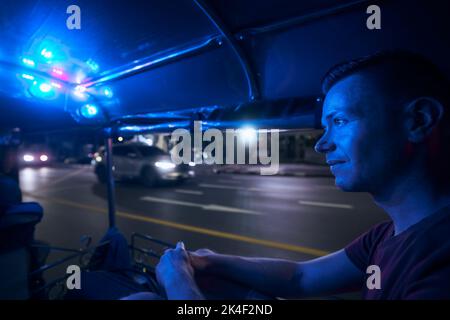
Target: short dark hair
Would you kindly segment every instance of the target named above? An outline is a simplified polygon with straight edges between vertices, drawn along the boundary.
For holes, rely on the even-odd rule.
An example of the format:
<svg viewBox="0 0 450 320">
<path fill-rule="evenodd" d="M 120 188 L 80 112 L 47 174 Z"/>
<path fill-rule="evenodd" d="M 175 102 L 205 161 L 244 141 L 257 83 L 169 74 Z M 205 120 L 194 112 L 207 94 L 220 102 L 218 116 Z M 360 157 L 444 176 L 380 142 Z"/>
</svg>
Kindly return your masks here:
<svg viewBox="0 0 450 320">
<path fill-rule="evenodd" d="M 344 78 L 358 72 L 363 72 L 372 69 L 383 69 L 397 81 L 398 89 L 409 89 L 414 92 L 419 86 L 421 93 L 425 92 L 430 95 L 437 95 L 436 98 L 448 98 L 449 86 L 449 81 L 446 75 L 432 62 L 423 56 L 412 52 L 400 50 L 394 50 L 390 51 L 380 51 L 374 54 L 347 61 L 334 66 L 327 72 L 322 82 L 322 90 L 325 95 L 331 87 Z M 405 83 L 409 84 L 406 87 Z"/>
<path fill-rule="evenodd" d="M 386 89 L 391 95 L 395 95 L 401 100 L 409 99 L 409 100 L 423 96 L 428 96 L 436 99 L 441 102 L 444 108 L 444 114 L 440 125 L 443 139 L 448 140 L 450 136 L 450 82 L 447 76 L 441 69 L 428 59 L 421 55 L 407 51 L 399 50 L 381 51 L 371 55 L 359 58 L 335 65 L 326 74 L 322 82 L 322 90 L 325 95 L 336 83 L 345 78 L 356 73 L 362 73 L 366 72 L 382 78 L 381 87 Z"/>
</svg>

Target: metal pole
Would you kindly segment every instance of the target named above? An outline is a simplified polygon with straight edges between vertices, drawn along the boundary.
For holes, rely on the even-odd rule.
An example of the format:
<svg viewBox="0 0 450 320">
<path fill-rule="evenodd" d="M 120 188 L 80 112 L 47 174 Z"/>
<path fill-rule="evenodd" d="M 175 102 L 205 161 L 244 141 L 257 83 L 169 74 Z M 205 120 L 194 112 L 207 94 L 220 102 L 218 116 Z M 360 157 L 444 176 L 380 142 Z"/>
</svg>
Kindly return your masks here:
<svg viewBox="0 0 450 320">
<path fill-rule="evenodd" d="M 210 6 L 203 0 L 193 0 L 197 6 L 216 28 L 220 32 L 224 38 L 228 43 L 238 59 L 243 69 L 245 76 L 247 80 L 249 93 L 249 100 L 252 101 L 260 99 L 260 92 L 258 83 L 251 65 L 248 58 L 236 40 L 234 36 L 221 19 L 215 14 Z"/>
<path fill-rule="evenodd" d="M 112 148 L 112 139 L 111 135 L 112 131 L 111 128 L 105 129 L 105 142 L 106 172 L 107 190 L 108 204 L 108 211 L 109 227 L 111 228 L 116 226 L 115 219 L 115 189 L 113 173 Z"/>
</svg>

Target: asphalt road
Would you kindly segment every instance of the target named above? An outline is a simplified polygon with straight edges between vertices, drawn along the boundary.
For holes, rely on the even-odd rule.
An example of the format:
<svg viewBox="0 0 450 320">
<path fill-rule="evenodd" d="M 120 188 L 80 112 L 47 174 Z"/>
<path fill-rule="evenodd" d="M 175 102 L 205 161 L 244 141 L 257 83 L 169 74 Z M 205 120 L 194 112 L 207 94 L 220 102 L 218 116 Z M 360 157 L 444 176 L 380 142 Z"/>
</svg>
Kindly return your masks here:
<svg viewBox="0 0 450 320">
<path fill-rule="evenodd" d="M 218 252 L 254 256 L 263 256 L 307 260 L 340 249 L 371 226 L 388 218 L 383 212 L 373 204 L 369 195 L 358 193 L 345 193 L 334 187 L 334 179 L 326 177 L 293 177 L 232 174 L 215 174 L 208 168 L 197 168 L 196 178 L 181 185 L 147 188 L 135 183 L 116 183 L 117 225 L 127 238 L 134 232 L 144 233 L 169 242 L 184 241 L 188 249 L 209 248 Z M 44 207 L 44 219 L 36 228 L 36 238 L 58 246 L 79 248 L 81 235 L 91 235 L 96 242 L 100 239 L 108 227 L 107 212 L 106 186 L 98 183 L 91 166 L 60 166 L 40 168 L 23 168 L 19 174 L 25 201 L 37 201 Z"/>
</svg>

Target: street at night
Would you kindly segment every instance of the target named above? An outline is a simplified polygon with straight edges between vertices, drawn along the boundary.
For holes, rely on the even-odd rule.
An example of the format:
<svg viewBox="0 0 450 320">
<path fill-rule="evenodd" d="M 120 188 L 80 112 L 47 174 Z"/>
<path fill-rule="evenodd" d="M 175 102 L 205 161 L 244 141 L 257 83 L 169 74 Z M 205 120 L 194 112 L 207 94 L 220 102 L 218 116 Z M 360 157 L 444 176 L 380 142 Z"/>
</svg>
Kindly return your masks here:
<svg viewBox="0 0 450 320">
<path fill-rule="evenodd" d="M 207 247 L 218 252 L 242 255 L 278 257 L 305 260 L 317 257 L 341 248 L 376 223 L 387 219 L 384 213 L 372 203 L 369 194 L 345 193 L 335 188 L 333 177 L 305 177 L 267 176 L 225 173 L 217 174 L 212 172 L 212 168 L 206 165 L 196 167 L 196 178 L 181 184 L 149 188 L 133 182 L 116 182 L 117 225 L 128 238 L 133 232 L 143 233 L 168 242 L 185 241 L 187 247 L 192 250 Z M 60 165 L 55 167 L 25 168 L 20 171 L 20 180 L 26 201 L 37 201 L 44 207 L 44 218 L 37 228 L 36 238 L 58 246 L 79 248 L 80 235 L 91 235 L 97 242 L 108 227 L 107 211 L 106 186 L 97 182 L 91 166 L 66 166 Z"/>
</svg>

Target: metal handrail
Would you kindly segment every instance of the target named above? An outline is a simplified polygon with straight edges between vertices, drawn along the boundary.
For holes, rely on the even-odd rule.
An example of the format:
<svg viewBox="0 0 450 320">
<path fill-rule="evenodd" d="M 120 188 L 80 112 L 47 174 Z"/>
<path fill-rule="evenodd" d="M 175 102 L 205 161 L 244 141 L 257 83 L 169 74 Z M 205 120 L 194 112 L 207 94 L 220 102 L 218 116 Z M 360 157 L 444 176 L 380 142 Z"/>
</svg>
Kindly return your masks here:
<svg viewBox="0 0 450 320">
<path fill-rule="evenodd" d="M 234 36 L 228 29 L 228 28 L 221 20 L 205 2 L 201 0 L 192 0 L 197 6 L 210 21 L 221 34 L 228 43 L 232 50 L 235 54 L 239 61 L 243 70 L 248 84 L 249 96 L 249 100 L 252 101 L 256 100 L 260 98 L 260 92 L 258 84 L 253 70 L 245 53 L 242 49 Z"/>
<path fill-rule="evenodd" d="M 155 255 L 159 258 L 160 256 L 155 251 L 148 249 L 146 249 L 136 248 L 135 242 L 136 244 L 136 238 L 138 238 L 155 243 L 168 248 L 175 248 L 175 245 L 172 244 L 152 237 L 151 236 L 134 232 L 136 233 L 132 233 L 131 237 L 130 246 L 132 249 L 132 257 L 134 261 L 135 259 L 135 251 L 139 251 L 143 250 L 144 251 L 148 250 L 152 252 L 150 255 Z"/>
<path fill-rule="evenodd" d="M 57 260 L 54 262 L 46 264 L 35 270 L 30 272 L 29 275 L 31 277 L 42 273 L 48 270 L 64 263 L 70 260 L 88 253 L 102 246 L 106 245 L 110 243 L 110 241 L 106 241 L 92 247 L 85 249 L 72 249 L 57 247 L 53 247 L 49 246 L 47 247 L 43 245 L 32 245 L 32 247 L 41 247 L 48 248 L 51 250 L 61 251 L 68 252 L 73 252 L 73 254 Z"/>
</svg>

